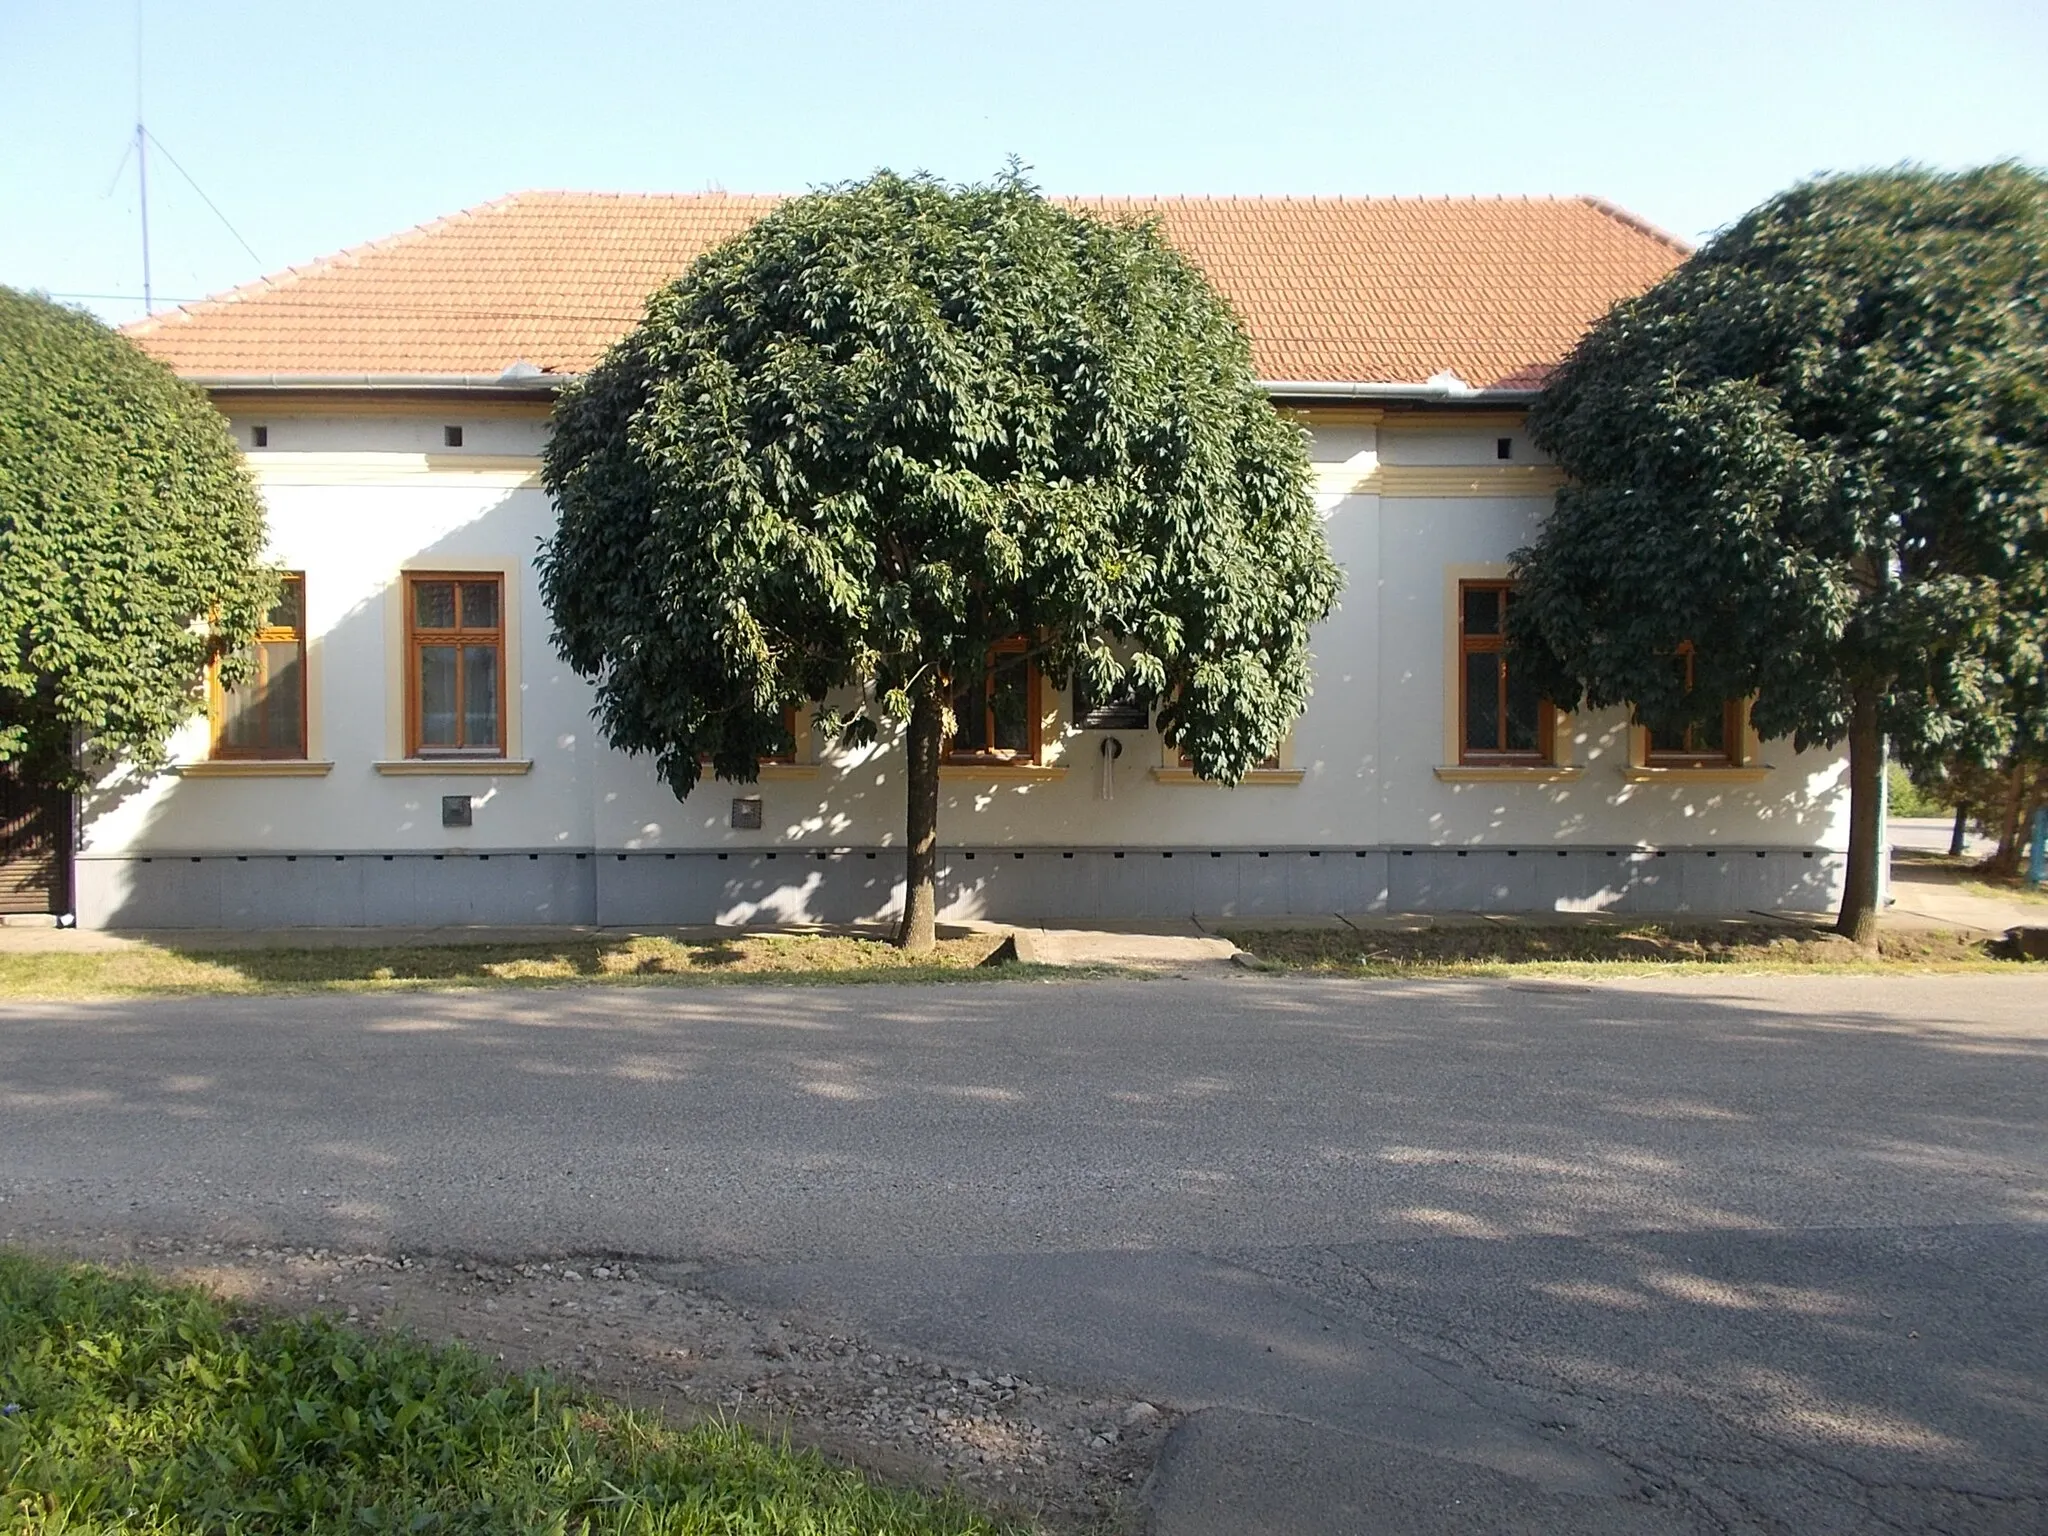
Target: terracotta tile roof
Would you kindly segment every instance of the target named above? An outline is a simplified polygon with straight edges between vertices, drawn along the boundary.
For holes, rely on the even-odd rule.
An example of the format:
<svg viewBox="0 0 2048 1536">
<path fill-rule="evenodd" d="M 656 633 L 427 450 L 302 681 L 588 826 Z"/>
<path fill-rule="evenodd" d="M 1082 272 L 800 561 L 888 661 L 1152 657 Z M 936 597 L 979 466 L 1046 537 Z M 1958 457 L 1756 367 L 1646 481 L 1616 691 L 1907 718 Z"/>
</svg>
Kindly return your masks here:
<svg viewBox="0 0 2048 1536">
<path fill-rule="evenodd" d="M 1648 287 L 1682 259 L 1687 247 L 1596 199 L 1464 199 L 1114 198 L 1070 200 L 1101 214 L 1151 214 L 1238 308 L 1253 337 L 1256 365 L 1266 380 L 1417 383 L 1448 369 L 1473 386 L 1533 385 L 1612 302 Z M 709 246 L 743 229 L 778 199 L 724 194 L 638 195 L 532 192 L 512 195 L 132 325 L 128 333 L 183 374 L 497 374 L 519 359 L 553 372 L 579 372 L 639 319 L 644 299 Z"/>
</svg>

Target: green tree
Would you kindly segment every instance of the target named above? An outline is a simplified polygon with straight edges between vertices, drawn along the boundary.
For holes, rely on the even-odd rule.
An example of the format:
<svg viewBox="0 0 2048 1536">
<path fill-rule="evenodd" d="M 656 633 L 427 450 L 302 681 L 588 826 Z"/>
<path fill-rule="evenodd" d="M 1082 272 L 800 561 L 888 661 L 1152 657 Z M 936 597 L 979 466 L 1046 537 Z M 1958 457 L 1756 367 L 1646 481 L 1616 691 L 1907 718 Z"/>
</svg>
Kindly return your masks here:
<svg viewBox="0 0 2048 1536">
<path fill-rule="evenodd" d="M 642 324 L 560 399 L 543 465 L 561 520 L 539 563 L 560 653 L 597 686 L 596 719 L 615 748 L 654 755 L 659 774 L 681 798 L 707 765 L 721 779 L 752 781 L 760 757 L 785 745 L 784 710 L 810 707 L 823 734 L 857 745 L 900 722 L 907 765 L 906 897 L 898 942 L 919 949 L 933 943 L 939 771 L 952 687 L 981 675 L 993 647 L 1021 636 L 1056 683 L 1082 671 L 1102 690 L 1130 679 L 1161 701 L 1159 725 L 1207 777 L 1233 783 L 1278 745 L 1309 694 L 1307 631 L 1332 608 L 1339 581 L 1312 507 L 1304 435 L 1260 394 L 1242 328 L 1208 283 L 1147 224 L 1109 224 L 1055 208 L 1013 172 L 993 185 L 961 188 L 889 174 L 789 201 L 652 298 Z M 858 688 L 860 706 L 823 707 Z"/>
<path fill-rule="evenodd" d="M 1570 482 L 1534 546 L 1519 552 L 1512 636 L 1535 677 L 1560 704 L 1632 705 L 1660 726 L 1707 718 L 1727 698 L 1751 698 L 1759 733 L 1805 745 L 1848 741 L 1852 833 L 1839 930 L 1864 944 L 1875 940 L 1881 760 L 1887 736 L 1908 765 L 2002 756 L 2017 732 L 2012 685 L 2043 613 L 2048 563 L 2048 180 L 2015 165 L 1953 174 L 1901 170 L 1821 179 L 1779 195 L 1713 239 L 1650 293 L 1619 306 L 1589 333 L 1553 378 L 1531 416 L 1532 436 L 1558 459 Z M 1695 648 L 1693 692 L 1670 658 L 1684 644 Z"/>
<path fill-rule="evenodd" d="M 80 761 L 125 756 L 145 762 L 160 760 L 168 735 L 201 706 L 204 669 L 213 658 L 246 644 L 276 593 L 276 575 L 255 564 L 265 538 L 263 509 L 225 422 L 201 392 L 88 315 L 0 286 L 0 758 L 47 782 L 76 782 Z"/>
</svg>

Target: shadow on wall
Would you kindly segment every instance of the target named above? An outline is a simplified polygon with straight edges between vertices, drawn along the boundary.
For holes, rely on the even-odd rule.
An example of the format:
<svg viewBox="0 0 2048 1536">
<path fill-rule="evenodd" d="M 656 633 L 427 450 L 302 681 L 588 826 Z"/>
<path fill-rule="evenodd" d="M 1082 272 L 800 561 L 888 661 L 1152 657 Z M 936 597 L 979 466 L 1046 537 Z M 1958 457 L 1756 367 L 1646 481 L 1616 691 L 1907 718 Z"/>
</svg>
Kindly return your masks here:
<svg viewBox="0 0 2048 1536">
<path fill-rule="evenodd" d="M 588 688 L 552 652 L 530 565 L 535 533 L 545 522 L 543 493 L 525 488 L 498 492 L 481 510 L 412 545 L 406 532 L 440 510 L 408 499 L 461 493 L 447 486 L 377 492 L 374 511 L 328 505 L 321 494 L 272 516 L 276 559 L 306 571 L 313 622 L 313 756 L 334 763 L 324 777 L 189 777 L 171 771 L 150 777 L 117 764 L 80 798 L 77 915 L 87 927 L 246 927 L 422 922 L 590 922 L 588 796 L 582 790 L 591 755 Z M 517 662 L 508 670 L 522 727 L 516 754 L 546 762 L 539 775 L 385 776 L 374 763 L 403 752 L 389 741 L 389 693 L 400 684 L 402 660 L 391 656 L 390 608 L 401 568 L 462 570 L 478 561 L 520 562 L 506 578 L 517 588 Z M 322 535 L 293 536 L 339 517 L 359 520 L 358 542 L 337 544 L 323 571 Z M 443 795 L 471 797 L 475 832 L 446 833 L 441 822 Z M 332 620 L 321 619 L 323 580 L 364 593 Z M 193 756 L 205 752 L 203 716 L 176 743 Z M 388 557 L 388 566 L 366 569 L 364 548 Z M 489 854 L 471 852 L 465 842 L 493 847 Z"/>
<path fill-rule="evenodd" d="M 1624 710 L 1605 712 L 1580 728 L 1578 750 L 1585 775 L 1575 780 L 1545 784 L 1439 783 L 1436 788 L 1452 800 L 1454 812 L 1433 811 L 1424 820 L 1432 841 L 1448 846 L 1497 846 L 1504 832 L 1528 847 L 1528 810 L 1537 804 L 1545 808 L 1547 841 L 1598 844 L 1613 834 L 1595 819 L 1603 809 L 1626 813 L 1630 831 L 1651 847 L 1705 842 L 1695 824 L 1716 814 L 1744 828 L 1752 842 L 1766 841 L 1775 846 L 1814 847 L 1839 828 L 1837 809 L 1847 797 L 1847 765 L 1822 753 L 1807 754 L 1804 767 L 1790 740 L 1763 743 L 1765 758 L 1778 766 L 1767 778 L 1755 783 L 1630 783 L 1619 774 L 1627 758 L 1628 717 Z M 1427 780 L 1428 765 L 1396 768 Z"/>
</svg>

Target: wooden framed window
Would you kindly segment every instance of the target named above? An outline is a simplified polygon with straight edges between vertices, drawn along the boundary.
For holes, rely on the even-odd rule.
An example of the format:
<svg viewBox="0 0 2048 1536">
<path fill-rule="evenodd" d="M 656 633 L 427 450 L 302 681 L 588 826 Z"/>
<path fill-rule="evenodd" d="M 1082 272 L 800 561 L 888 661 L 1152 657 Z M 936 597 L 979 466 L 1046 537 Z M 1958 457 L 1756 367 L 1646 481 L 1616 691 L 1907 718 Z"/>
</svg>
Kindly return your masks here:
<svg viewBox="0 0 2048 1536">
<path fill-rule="evenodd" d="M 1005 762 L 1036 763 L 1040 756 L 1040 674 L 1028 654 L 1028 643 L 1020 638 L 994 647 L 980 676 L 958 682 L 950 699 L 956 727 L 946 746 L 946 760 L 958 762 Z"/>
<path fill-rule="evenodd" d="M 1745 719 L 1741 700 L 1725 700 L 1719 713 L 1678 728 L 1643 726 L 1643 759 L 1647 766 L 1723 767 L 1741 765 Z M 1689 642 L 1669 659 L 1681 677 L 1683 691 L 1689 695 L 1693 691 L 1695 654 Z"/>
<path fill-rule="evenodd" d="M 494 573 L 406 573 L 405 612 L 407 627 L 407 749 L 410 756 L 503 756 L 505 749 L 505 626 L 503 577 Z"/>
<path fill-rule="evenodd" d="M 781 750 L 762 754 L 757 760 L 761 764 L 789 765 L 797 763 L 797 735 L 800 722 L 797 709 L 793 706 L 785 706 L 782 712 L 782 724 L 786 744 Z M 708 768 L 711 761 L 709 754 L 699 753 L 699 762 Z"/>
<path fill-rule="evenodd" d="M 1151 698 L 1129 672 L 1105 694 L 1098 697 L 1085 671 L 1077 667 L 1073 681 L 1072 726 L 1082 730 L 1148 730 L 1151 723 Z"/>
<path fill-rule="evenodd" d="M 248 677 L 231 687 L 222 685 L 217 667 L 210 671 L 208 687 L 212 758 L 224 760 L 295 760 L 307 757 L 307 702 L 303 572 L 285 574 L 279 598 L 262 622 L 251 645 L 253 668 Z"/>
<path fill-rule="evenodd" d="M 1458 761 L 1462 764 L 1543 764 L 1551 762 L 1556 710 L 1511 667 L 1506 651 L 1506 618 L 1512 590 L 1510 581 L 1460 581 L 1459 586 L 1459 703 Z"/>
<path fill-rule="evenodd" d="M 797 741 L 799 721 L 798 710 L 793 706 L 785 706 L 782 712 L 782 723 L 786 745 L 778 752 L 763 754 L 759 760 L 763 763 L 792 764 L 797 761 Z"/>
</svg>

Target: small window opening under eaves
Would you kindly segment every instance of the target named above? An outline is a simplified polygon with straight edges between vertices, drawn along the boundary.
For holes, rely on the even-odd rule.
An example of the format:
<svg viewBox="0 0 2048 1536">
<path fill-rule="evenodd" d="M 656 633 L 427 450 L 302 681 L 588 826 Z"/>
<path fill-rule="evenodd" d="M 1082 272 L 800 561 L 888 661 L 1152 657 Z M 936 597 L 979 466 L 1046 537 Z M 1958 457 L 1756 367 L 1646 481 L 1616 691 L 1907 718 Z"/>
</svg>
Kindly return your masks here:
<svg viewBox="0 0 2048 1536">
<path fill-rule="evenodd" d="M 1496 440 L 1496 457 L 1500 460 L 1509 460 L 1512 456 L 1512 439 L 1508 437 L 1501 437 Z"/>
<path fill-rule="evenodd" d="M 253 425 L 251 429 L 251 446 L 258 449 L 267 448 L 269 439 L 267 425 Z"/>
<path fill-rule="evenodd" d="M 444 429 L 444 446 L 451 448 L 459 448 L 463 446 L 464 438 L 464 430 L 462 426 L 456 425 L 446 425 Z"/>
</svg>

